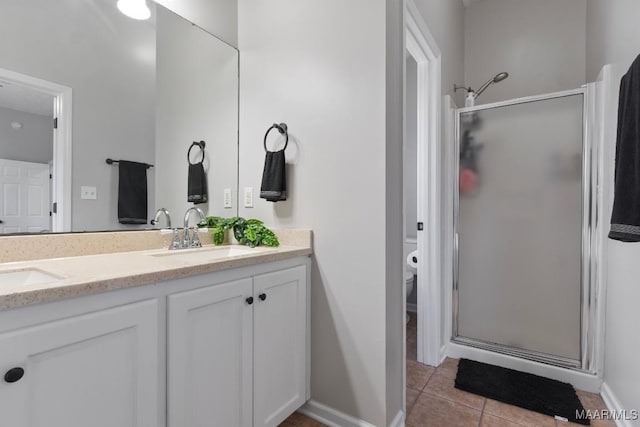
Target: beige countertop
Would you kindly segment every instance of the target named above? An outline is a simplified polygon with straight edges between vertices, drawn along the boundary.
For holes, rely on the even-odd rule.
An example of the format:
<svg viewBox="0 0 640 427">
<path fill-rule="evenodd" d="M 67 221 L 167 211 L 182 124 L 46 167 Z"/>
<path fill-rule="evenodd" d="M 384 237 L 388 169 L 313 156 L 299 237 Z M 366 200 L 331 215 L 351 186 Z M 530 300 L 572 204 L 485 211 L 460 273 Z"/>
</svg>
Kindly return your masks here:
<svg viewBox="0 0 640 427">
<path fill-rule="evenodd" d="M 275 248 L 259 247 L 254 249 L 238 245 L 226 245 L 222 246 L 204 245 L 203 248 L 171 251 L 164 249 L 157 249 L 35 260 L 4 263 L 0 264 L 0 311 L 40 303 L 60 300 L 78 296 L 89 295 L 107 291 L 126 288 L 246 266 L 276 261 L 299 256 L 309 256 L 312 252 L 310 245 L 282 245 Z M 2 272 L 36 269 L 60 278 L 52 282 L 27 285 L 2 284 Z M 229 256 L 218 257 L 215 252 L 229 248 L 242 248 L 242 253 Z"/>
</svg>

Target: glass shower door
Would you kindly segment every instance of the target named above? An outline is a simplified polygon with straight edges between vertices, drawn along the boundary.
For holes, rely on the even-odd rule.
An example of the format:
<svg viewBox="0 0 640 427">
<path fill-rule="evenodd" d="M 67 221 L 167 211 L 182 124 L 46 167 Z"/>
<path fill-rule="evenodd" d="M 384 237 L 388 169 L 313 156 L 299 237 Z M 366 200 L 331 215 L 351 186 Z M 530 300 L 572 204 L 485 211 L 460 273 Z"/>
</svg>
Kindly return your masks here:
<svg viewBox="0 0 640 427">
<path fill-rule="evenodd" d="M 456 304 L 454 340 L 497 351 L 521 355 L 527 355 L 561 365 L 578 366 L 581 359 L 582 276 L 584 167 L 583 142 L 583 93 L 575 92 L 570 95 L 510 103 L 501 103 L 461 110 L 458 115 L 458 145 L 459 163 L 456 231 L 457 239 Z"/>
</svg>

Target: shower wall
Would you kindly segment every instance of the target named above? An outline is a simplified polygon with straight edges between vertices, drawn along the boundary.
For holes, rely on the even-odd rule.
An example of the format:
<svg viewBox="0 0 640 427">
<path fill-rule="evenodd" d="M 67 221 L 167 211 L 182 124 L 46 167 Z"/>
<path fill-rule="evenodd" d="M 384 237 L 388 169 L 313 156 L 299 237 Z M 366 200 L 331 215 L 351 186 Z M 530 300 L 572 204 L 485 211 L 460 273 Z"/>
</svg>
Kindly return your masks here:
<svg viewBox="0 0 640 427">
<path fill-rule="evenodd" d="M 477 104 L 481 104 L 581 87 L 585 80 L 586 0 L 483 0 L 472 5 L 465 10 L 465 85 L 476 89 L 491 77 L 502 71 L 509 71 L 511 78 L 493 86 L 479 97 Z"/>
</svg>

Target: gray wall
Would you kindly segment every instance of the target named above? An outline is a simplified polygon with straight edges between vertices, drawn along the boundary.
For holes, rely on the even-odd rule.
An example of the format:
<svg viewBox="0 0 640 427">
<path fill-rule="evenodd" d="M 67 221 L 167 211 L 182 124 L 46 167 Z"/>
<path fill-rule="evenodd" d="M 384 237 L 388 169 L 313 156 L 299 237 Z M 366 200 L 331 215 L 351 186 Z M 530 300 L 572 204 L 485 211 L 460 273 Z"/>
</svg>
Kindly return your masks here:
<svg viewBox="0 0 640 427">
<path fill-rule="evenodd" d="M 5 159 L 29 162 L 42 163 L 47 163 L 53 159 L 53 118 L 45 116 L 17 111 L 10 109 L 0 107 L 0 158 Z M 20 129 L 13 129 L 10 124 L 15 121 L 19 122 L 24 126 Z"/>
<path fill-rule="evenodd" d="M 405 318 L 403 314 L 404 261 L 403 256 L 403 178 L 404 88 L 405 46 L 404 12 L 405 4 L 404 0 L 386 0 L 386 41 L 385 132 L 385 170 L 384 175 L 385 185 L 384 204 L 385 208 L 384 243 L 379 245 L 385 248 L 385 332 L 384 337 L 386 346 L 385 363 L 385 377 L 386 425 L 393 425 L 404 408 L 403 403 L 405 380 L 405 365 L 404 342 Z"/>
<path fill-rule="evenodd" d="M 404 153 L 404 199 L 405 221 L 405 238 L 417 239 L 417 159 L 417 69 L 417 64 L 413 56 L 407 55 L 406 64 L 406 84 L 405 107 L 405 130 Z"/>
<path fill-rule="evenodd" d="M 608 240 L 607 302 L 605 332 L 605 353 L 604 382 L 622 407 L 614 409 L 638 409 L 640 398 L 640 366 L 637 361 L 640 350 L 640 343 L 637 338 L 637 326 L 640 322 L 640 312 L 636 304 L 640 299 L 640 286 L 638 286 L 640 245 Z M 608 69 L 608 75 L 612 76 L 606 80 L 606 93 L 610 94 L 603 109 L 608 118 L 605 122 L 605 152 L 610 153 L 609 161 L 604 164 L 614 166 L 618 95 L 620 79 L 632 62 L 640 52 L 640 28 L 636 20 L 640 13 L 640 3 L 634 0 L 588 0 L 587 53 L 587 73 L 590 80 L 595 79 L 603 66 L 610 63 L 616 64 Z M 604 173 L 610 183 L 608 188 L 613 188 L 613 167 Z M 605 221 L 609 221 L 613 193 L 608 198 L 608 209 L 605 214 Z M 632 421 L 629 425 L 640 426 L 640 421 Z"/>
<path fill-rule="evenodd" d="M 76 231 L 124 228 L 117 223 L 117 186 L 118 168 L 104 164 L 107 157 L 152 163 L 154 158 L 155 74 L 155 23 L 153 19 L 142 22 L 133 20 L 122 15 L 109 0 L 97 0 L 92 2 L 33 0 L 28 1 L 11 0 L 3 8 L 0 18 L 0 67 L 71 87 L 73 91 L 72 229 Z M 80 200 L 81 185 L 97 186 L 97 200 Z M 153 208 L 154 180 L 154 169 L 149 169 L 149 207 Z M 20 49 L 16 49 L 15 40 L 20 40 Z"/>
<path fill-rule="evenodd" d="M 156 2 L 175 12 L 209 32 L 234 47 L 238 46 L 238 0 L 156 0 Z"/>
<path fill-rule="evenodd" d="M 240 207 L 240 216 L 262 218 L 268 225 L 280 227 L 311 227 L 314 231 L 314 252 L 311 293 L 312 360 L 311 375 L 312 399 L 375 425 L 385 426 L 398 401 L 387 401 L 387 387 L 394 389 L 394 398 L 401 396 L 402 371 L 401 342 L 401 297 L 401 251 L 401 125 L 396 124 L 403 105 L 397 93 L 402 87 L 401 73 L 403 57 L 400 2 L 317 0 L 303 2 L 239 0 L 239 47 L 241 52 L 240 187 L 253 187 L 257 198 L 264 160 L 262 140 L 265 131 L 272 123 L 283 121 L 289 125 L 288 171 L 289 199 L 285 202 L 272 203 L 256 198 L 253 209 Z M 398 194 L 398 204 L 390 203 L 398 212 L 386 212 L 387 192 Z M 395 223 L 393 241 L 387 241 L 387 222 Z M 393 103 L 397 117 L 387 119 L 387 101 Z M 399 55 L 387 71 L 387 53 Z M 393 271 L 386 267 L 387 259 L 393 259 Z M 387 120 L 394 121 L 397 127 L 387 129 Z M 396 136 L 388 142 L 387 131 Z M 395 50 L 386 52 L 387 42 Z M 394 333 L 388 342 L 387 333 Z"/>
<path fill-rule="evenodd" d="M 174 217 L 174 226 L 182 226 L 181 217 L 192 204 L 187 202 L 188 174 L 187 153 L 192 141 L 206 141 L 204 165 L 207 174 L 209 203 L 197 205 L 207 214 L 217 216 L 236 216 L 237 197 L 238 103 L 238 54 L 236 50 L 167 10 L 158 7 L 157 54 L 156 169 L 162 173 L 156 173 L 156 207 L 166 207 Z M 232 190 L 232 208 L 223 208 L 223 191 L 226 187 Z M 195 146 L 190 156 L 193 163 L 201 161 L 201 151 Z"/>
<path fill-rule="evenodd" d="M 465 11 L 462 0 L 415 0 L 416 5 L 429 28 L 442 54 L 442 95 L 451 94 L 459 105 L 464 105 L 464 97 L 461 91 L 454 96 L 453 88 L 454 84 L 464 84 L 464 21 Z"/>
<path fill-rule="evenodd" d="M 585 81 L 586 2 L 582 0 L 483 0 L 467 8 L 465 14 L 465 85 L 476 89 L 499 72 L 506 71 L 511 74 L 508 79 L 487 89 L 477 100 L 477 104 L 481 104 L 515 98 L 570 89 L 579 88 Z"/>
<path fill-rule="evenodd" d="M 622 62 L 628 63 L 640 53 L 640 27 L 638 23 L 638 16 L 640 16 L 640 3 L 636 0 L 587 0 L 587 75 L 588 81 L 595 81 L 602 67 L 607 64 Z"/>
</svg>

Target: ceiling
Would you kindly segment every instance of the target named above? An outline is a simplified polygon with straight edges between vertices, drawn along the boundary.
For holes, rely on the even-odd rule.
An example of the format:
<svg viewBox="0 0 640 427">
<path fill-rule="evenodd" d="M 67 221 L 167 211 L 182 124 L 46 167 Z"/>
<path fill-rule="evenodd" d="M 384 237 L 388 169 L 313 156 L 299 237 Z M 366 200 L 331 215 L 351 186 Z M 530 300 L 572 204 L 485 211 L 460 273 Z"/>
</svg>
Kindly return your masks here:
<svg viewBox="0 0 640 427">
<path fill-rule="evenodd" d="M 0 107 L 8 108 L 13 110 L 51 117 L 53 116 L 53 107 L 54 103 L 53 96 L 20 86 L 0 81 Z"/>
<path fill-rule="evenodd" d="M 463 3 L 465 7 L 468 7 L 472 5 L 473 4 L 477 3 L 482 0 L 463 0 Z"/>
</svg>

